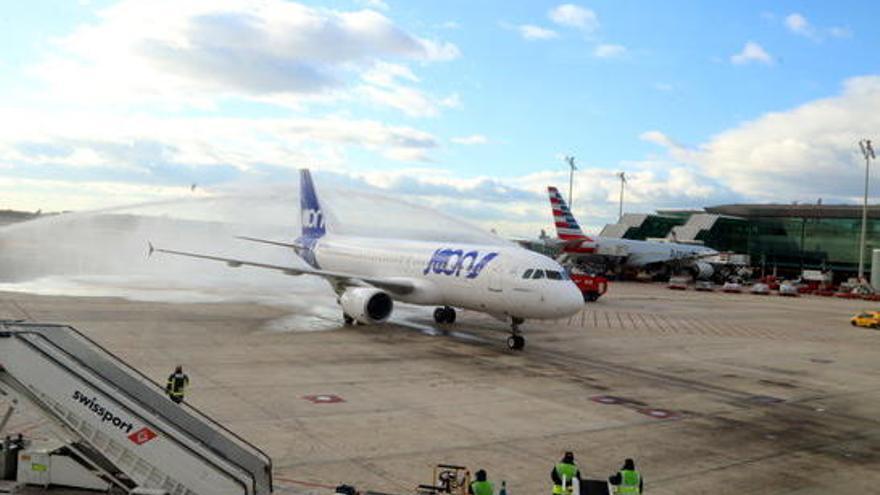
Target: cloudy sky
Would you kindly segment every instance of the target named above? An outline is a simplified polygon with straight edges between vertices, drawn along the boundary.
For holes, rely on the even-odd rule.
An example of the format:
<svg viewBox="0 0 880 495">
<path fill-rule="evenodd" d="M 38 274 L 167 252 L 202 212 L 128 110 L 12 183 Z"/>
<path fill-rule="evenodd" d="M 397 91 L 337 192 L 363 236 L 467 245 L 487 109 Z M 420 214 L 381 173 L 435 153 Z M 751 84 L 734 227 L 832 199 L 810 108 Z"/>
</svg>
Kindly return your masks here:
<svg viewBox="0 0 880 495">
<path fill-rule="evenodd" d="M 544 193 L 549 183 L 568 189 L 564 154 L 577 156 L 575 211 L 593 229 L 616 219 L 618 170 L 629 174 L 627 212 L 731 202 L 854 201 L 860 195 L 863 166 L 855 144 L 863 137 L 880 138 L 880 40 L 876 27 L 880 6 L 867 1 L 809 2 L 596 1 L 573 3 L 552 2 L 343 0 L 298 3 L 284 0 L 140 1 L 36 1 L 2 3 L 0 18 L 0 208 L 81 210 L 186 196 L 195 182 L 201 194 L 221 194 L 229 188 L 295 182 L 298 166 L 321 171 L 320 180 L 347 187 L 375 189 L 519 236 L 551 224 Z"/>
</svg>

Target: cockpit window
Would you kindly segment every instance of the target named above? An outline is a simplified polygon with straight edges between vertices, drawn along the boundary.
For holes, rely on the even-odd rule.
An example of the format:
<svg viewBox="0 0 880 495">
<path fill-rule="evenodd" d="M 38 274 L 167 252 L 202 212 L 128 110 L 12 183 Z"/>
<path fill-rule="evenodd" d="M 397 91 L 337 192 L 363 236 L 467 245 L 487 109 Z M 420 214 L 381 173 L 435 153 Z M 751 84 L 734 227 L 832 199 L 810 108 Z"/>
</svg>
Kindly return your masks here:
<svg viewBox="0 0 880 495">
<path fill-rule="evenodd" d="M 525 279 L 529 279 L 531 276 L 534 270 L 533 269 L 529 269 L 525 271 L 522 278 Z"/>
<path fill-rule="evenodd" d="M 563 278 L 562 274 L 558 271 L 546 270 L 546 274 L 548 279 L 555 280 L 562 280 Z"/>
<path fill-rule="evenodd" d="M 532 279 L 540 279 L 544 278 L 544 271 L 540 269 L 536 269 L 533 274 Z"/>
</svg>

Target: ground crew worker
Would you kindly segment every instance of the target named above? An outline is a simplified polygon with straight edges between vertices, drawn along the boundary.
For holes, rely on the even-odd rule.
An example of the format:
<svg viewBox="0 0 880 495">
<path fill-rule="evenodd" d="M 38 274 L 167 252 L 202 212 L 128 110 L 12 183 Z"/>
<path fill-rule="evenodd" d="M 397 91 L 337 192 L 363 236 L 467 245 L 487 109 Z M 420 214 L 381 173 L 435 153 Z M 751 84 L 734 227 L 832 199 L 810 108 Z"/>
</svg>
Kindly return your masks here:
<svg viewBox="0 0 880 495">
<path fill-rule="evenodd" d="M 634 460 L 627 458 L 624 463 L 623 466 L 619 472 L 609 478 L 609 482 L 617 488 L 616 494 L 639 494 L 643 493 L 643 480 L 639 472 L 635 470 Z"/>
<path fill-rule="evenodd" d="M 175 370 L 168 378 L 166 386 L 166 391 L 170 399 L 176 403 L 180 403 L 184 400 L 185 390 L 189 383 L 189 378 L 182 370 L 182 366 L 178 365 Z"/>
<path fill-rule="evenodd" d="M 577 479 L 579 483 L 582 481 L 580 472 L 574 460 L 574 453 L 569 451 L 565 453 L 563 457 L 559 463 L 555 465 L 551 472 L 551 478 L 554 484 L 552 493 L 555 495 L 572 495 L 573 487 L 573 480 Z"/>
<path fill-rule="evenodd" d="M 492 483 L 487 480 L 487 474 L 485 470 L 481 469 L 475 473 L 475 480 L 470 484 L 468 492 L 471 495 L 494 495 L 494 487 Z"/>
</svg>

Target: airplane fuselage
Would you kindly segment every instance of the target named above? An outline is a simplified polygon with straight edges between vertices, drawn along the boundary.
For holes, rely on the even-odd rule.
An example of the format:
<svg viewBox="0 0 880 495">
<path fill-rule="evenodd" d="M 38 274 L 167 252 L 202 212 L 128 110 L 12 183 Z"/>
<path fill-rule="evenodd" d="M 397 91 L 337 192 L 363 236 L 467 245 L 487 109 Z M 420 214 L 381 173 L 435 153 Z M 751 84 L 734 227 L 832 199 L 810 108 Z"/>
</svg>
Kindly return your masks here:
<svg viewBox="0 0 880 495">
<path fill-rule="evenodd" d="M 550 319 L 567 317 L 581 310 L 583 306 L 583 296 L 561 266 L 550 258 L 515 246 L 431 242 L 397 239 L 382 239 L 346 236 L 329 234 L 316 240 L 311 248 L 312 259 L 316 268 L 368 277 L 380 277 L 391 280 L 397 279 L 413 283 L 415 289 L 409 294 L 395 295 L 394 299 L 413 304 L 458 307 L 484 312 L 500 317 L 511 317 L 523 319 Z M 539 270 L 543 273 L 539 278 L 534 274 Z"/>
<path fill-rule="evenodd" d="M 613 249 L 619 246 L 623 248 L 627 253 L 625 265 L 635 268 L 639 268 L 658 263 L 664 263 L 682 260 L 692 260 L 717 254 L 717 251 L 707 247 L 687 244 L 602 237 L 597 237 L 596 241 L 598 245 L 609 247 Z"/>
</svg>

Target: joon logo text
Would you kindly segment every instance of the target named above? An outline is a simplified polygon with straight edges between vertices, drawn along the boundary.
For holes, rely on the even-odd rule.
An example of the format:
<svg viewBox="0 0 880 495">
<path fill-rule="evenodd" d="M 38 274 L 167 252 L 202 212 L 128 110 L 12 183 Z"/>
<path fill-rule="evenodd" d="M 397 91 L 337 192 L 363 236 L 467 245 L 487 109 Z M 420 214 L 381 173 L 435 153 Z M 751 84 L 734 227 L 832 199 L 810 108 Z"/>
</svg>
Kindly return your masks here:
<svg viewBox="0 0 880 495">
<path fill-rule="evenodd" d="M 465 278 L 472 279 L 478 277 L 482 271 L 492 260 L 498 256 L 498 252 L 490 252 L 485 254 L 481 257 L 479 251 L 463 251 L 462 249 L 440 248 L 435 251 L 423 271 L 423 276 L 432 273 L 458 277 L 464 274 Z"/>
</svg>

